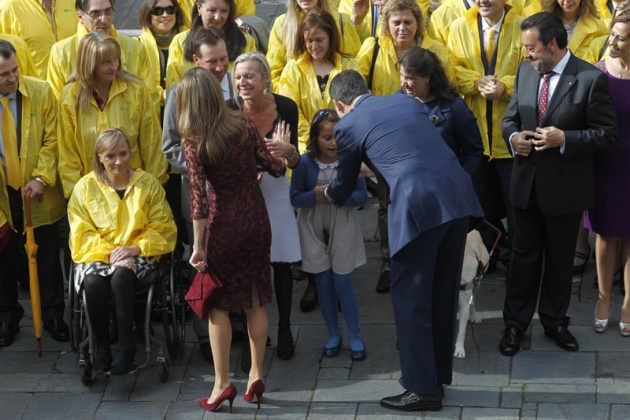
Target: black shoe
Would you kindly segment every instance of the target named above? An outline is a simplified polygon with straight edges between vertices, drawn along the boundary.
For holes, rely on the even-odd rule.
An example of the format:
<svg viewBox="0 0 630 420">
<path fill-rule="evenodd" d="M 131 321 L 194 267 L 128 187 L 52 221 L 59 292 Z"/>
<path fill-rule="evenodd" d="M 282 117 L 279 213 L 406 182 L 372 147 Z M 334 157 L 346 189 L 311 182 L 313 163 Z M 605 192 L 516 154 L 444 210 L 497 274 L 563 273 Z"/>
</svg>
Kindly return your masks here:
<svg viewBox="0 0 630 420">
<path fill-rule="evenodd" d="M 400 395 L 384 398 L 380 401 L 380 405 L 385 408 L 401 411 L 438 411 L 442 410 L 442 401 L 440 395 L 423 395 L 414 393 L 410 391 L 406 391 Z"/>
<path fill-rule="evenodd" d="M 213 364 L 213 357 L 211 347 L 209 342 L 201 342 L 199 343 L 200 351 L 202 357 L 207 363 L 212 364 Z"/>
<path fill-rule="evenodd" d="M 444 385 L 440 383 L 441 384 L 438 384 L 440 392 L 440 396 L 443 400 L 444 396 Z M 400 385 L 400 386 L 404 388 L 403 382 L 403 378 L 401 376 L 398 381 Z"/>
<path fill-rule="evenodd" d="M 291 331 L 288 327 L 286 328 L 279 328 L 278 333 L 278 343 L 276 352 L 278 356 L 281 360 L 289 360 L 293 356 L 295 348 L 294 345 L 294 339 Z"/>
<path fill-rule="evenodd" d="M 308 284 L 307 288 L 300 302 L 300 308 L 302 312 L 311 312 L 315 307 L 317 299 L 317 291 L 314 279 L 311 278 L 311 275 L 309 275 Z"/>
<path fill-rule="evenodd" d="M 110 371 L 112 364 L 112 356 L 111 351 L 109 347 L 103 348 L 97 348 L 94 358 L 93 369 L 95 372 L 99 372 Z"/>
<path fill-rule="evenodd" d="M 64 318 L 59 317 L 54 319 L 43 321 L 43 329 L 51 334 L 52 339 L 59 342 L 65 342 L 69 341 L 69 330 L 63 319 Z"/>
<path fill-rule="evenodd" d="M 549 329 L 545 329 L 545 335 L 549 337 L 554 340 L 557 345 L 561 348 L 568 351 L 578 351 L 579 347 L 578 343 L 575 337 L 571 334 L 566 326 L 562 325 Z"/>
<path fill-rule="evenodd" d="M 502 355 L 508 356 L 512 356 L 516 354 L 520 349 L 520 342 L 523 337 L 523 333 L 515 327 L 511 326 L 507 326 L 504 330 L 502 339 L 499 345 L 499 350 Z"/>
<path fill-rule="evenodd" d="M 135 362 L 135 357 L 136 351 L 134 350 L 127 351 L 119 350 L 110 371 L 111 375 L 115 376 L 129 374 L 134 373 L 137 369 Z"/>
<path fill-rule="evenodd" d="M 380 274 L 376 289 L 376 293 L 381 293 L 379 294 L 387 293 L 389 292 L 391 279 L 391 270 L 382 270 Z"/>
<path fill-rule="evenodd" d="M 18 323 L 4 322 L 0 322 L 0 347 L 9 346 L 14 342 L 15 336 L 20 332 L 20 328 Z"/>
</svg>

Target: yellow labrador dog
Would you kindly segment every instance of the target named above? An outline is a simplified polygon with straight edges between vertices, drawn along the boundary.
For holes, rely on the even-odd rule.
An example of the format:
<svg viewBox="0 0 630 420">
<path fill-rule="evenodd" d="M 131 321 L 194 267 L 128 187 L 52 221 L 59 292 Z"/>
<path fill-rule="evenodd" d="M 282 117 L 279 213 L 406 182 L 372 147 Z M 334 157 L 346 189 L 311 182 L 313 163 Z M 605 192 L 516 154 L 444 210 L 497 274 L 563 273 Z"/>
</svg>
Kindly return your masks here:
<svg viewBox="0 0 630 420">
<path fill-rule="evenodd" d="M 459 300 L 459 309 L 458 316 L 459 322 L 456 342 L 454 356 L 458 358 L 465 358 L 466 355 L 464 345 L 467 324 L 470 319 L 470 323 L 480 323 L 481 319 L 476 314 L 474 304 L 474 297 L 473 292 L 481 277 L 485 272 L 490 256 L 477 230 L 472 230 L 467 236 L 464 259 L 463 262 Z"/>
</svg>

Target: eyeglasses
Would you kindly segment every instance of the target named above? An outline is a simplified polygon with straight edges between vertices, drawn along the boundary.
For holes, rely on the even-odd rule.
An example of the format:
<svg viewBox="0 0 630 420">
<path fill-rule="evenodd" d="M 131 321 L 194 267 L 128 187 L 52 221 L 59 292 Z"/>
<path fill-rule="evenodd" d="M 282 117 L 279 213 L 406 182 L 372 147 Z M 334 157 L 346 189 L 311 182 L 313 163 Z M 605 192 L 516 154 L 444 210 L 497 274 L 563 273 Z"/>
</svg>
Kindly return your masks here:
<svg viewBox="0 0 630 420">
<path fill-rule="evenodd" d="M 101 17 L 101 16 L 110 17 L 114 15 L 115 11 L 113 8 L 109 8 L 103 11 L 97 10 L 96 10 L 88 12 L 84 11 L 81 11 L 81 13 L 88 16 L 93 19 L 97 19 Z"/>
<path fill-rule="evenodd" d="M 155 16 L 162 16 L 165 12 L 169 15 L 174 15 L 177 11 L 177 10 L 176 6 L 172 5 L 171 6 L 163 7 L 160 6 L 154 7 L 150 9 L 150 13 Z"/>
</svg>

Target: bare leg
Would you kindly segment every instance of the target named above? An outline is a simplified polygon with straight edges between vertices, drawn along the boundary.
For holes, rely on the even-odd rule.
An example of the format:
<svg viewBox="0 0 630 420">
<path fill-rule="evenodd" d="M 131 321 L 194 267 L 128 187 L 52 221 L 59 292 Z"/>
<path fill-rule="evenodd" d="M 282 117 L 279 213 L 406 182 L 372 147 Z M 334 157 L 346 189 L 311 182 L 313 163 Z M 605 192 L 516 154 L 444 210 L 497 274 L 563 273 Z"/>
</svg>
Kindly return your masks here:
<svg viewBox="0 0 630 420">
<path fill-rule="evenodd" d="M 598 234 L 596 238 L 595 248 L 596 254 L 596 262 L 599 290 L 598 302 L 596 307 L 595 318 L 601 320 L 608 319 L 613 300 L 612 291 L 614 275 L 619 265 L 620 240 L 617 238 L 604 237 Z"/>
<path fill-rule="evenodd" d="M 252 290 L 252 309 L 246 310 L 248 322 L 248 331 L 250 343 L 252 363 L 247 386 L 248 391 L 253 382 L 263 378 L 263 364 L 266 346 L 268 330 L 268 321 L 266 307 L 259 304 L 258 294 L 255 281 Z"/>
<path fill-rule="evenodd" d="M 215 380 L 211 395 L 208 399 L 209 404 L 215 401 L 218 396 L 230 385 L 229 368 L 229 359 L 230 347 L 232 339 L 232 330 L 228 312 L 217 309 L 211 309 L 208 324 L 209 334 L 213 358 L 214 360 Z"/>
</svg>

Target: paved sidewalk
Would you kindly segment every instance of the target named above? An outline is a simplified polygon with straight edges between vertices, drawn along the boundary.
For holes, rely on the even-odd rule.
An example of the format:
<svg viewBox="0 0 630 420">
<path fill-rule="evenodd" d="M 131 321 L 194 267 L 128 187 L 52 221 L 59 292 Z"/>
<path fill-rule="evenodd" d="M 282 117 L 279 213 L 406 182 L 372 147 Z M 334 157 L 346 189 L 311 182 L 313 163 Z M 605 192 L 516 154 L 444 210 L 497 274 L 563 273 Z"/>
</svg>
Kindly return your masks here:
<svg viewBox="0 0 630 420">
<path fill-rule="evenodd" d="M 379 248 L 376 240 L 376 200 L 372 198 L 360 213 L 369 261 L 355 271 L 354 279 L 359 301 L 363 335 L 368 354 L 366 361 L 352 362 L 346 344 L 337 358 L 321 359 L 321 349 L 326 339 L 326 331 L 320 311 L 299 312 L 299 300 L 306 285 L 304 281 L 295 282 L 292 327 L 297 346 L 295 357 L 284 362 L 275 355 L 277 313 L 275 304 L 269 305 L 271 347 L 266 351 L 265 366 L 266 391 L 261 411 L 237 397 L 232 418 L 337 419 L 399 418 L 500 419 L 630 419 L 630 368 L 627 347 L 630 341 L 622 338 L 616 329 L 620 304 L 613 309 L 611 330 L 601 335 L 594 333 L 591 326 L 596 290 L 592 284 L 594 266 L 591 262 L 582 282 L 576 278 L 570 313 L 572 320 L 571 329 L 582 347 L 576 354 L 561 350 L 545 337 L 537 319 L 523 342 L 525 349 L 512 358 L 501 356 L 497 349 L 502 329 L 501 310 L 504 294 L 504 272 L 501 268 L 485 277 L 477 295 L 477 307 L 483 323 L 469 326 L 466 342 L 467 358 L 455 361 L 454 385 L 446 388 L 443 411 L 436 413 L 399 413 L 382 409 L 378 403 L 380 398 L 401 392 L 390 296 L 373 293 L 379 268 Z M 185 353 L 181 359 L 172 362 L 169 382 L 160 384 L 155 358 L 147 369 L 125 377 L 97 378 L 91 387 L 82 386 L 76 357 L 67 344 L 57 343 L 44 331 L 42 359 L 37 357 L 31 317 L 29 313 L 22 322 L 22 330 L 12 346 L 0 349 L 0 419 L 195 419 L 228 417 L 226 406 L 217 413 L 204 413 L 195 400 L 209 394 L 213 380 L 213 368 L 202 360 L 192 330 L 188 327 Z M 243 393 L 247 377 L 240 369 L 241 345 L 235 343 L 230 354 L 234 385 Z M 30 306 L 27 294 L 22 293 L 22 303 L 28 312 Z"/>
</svg>

